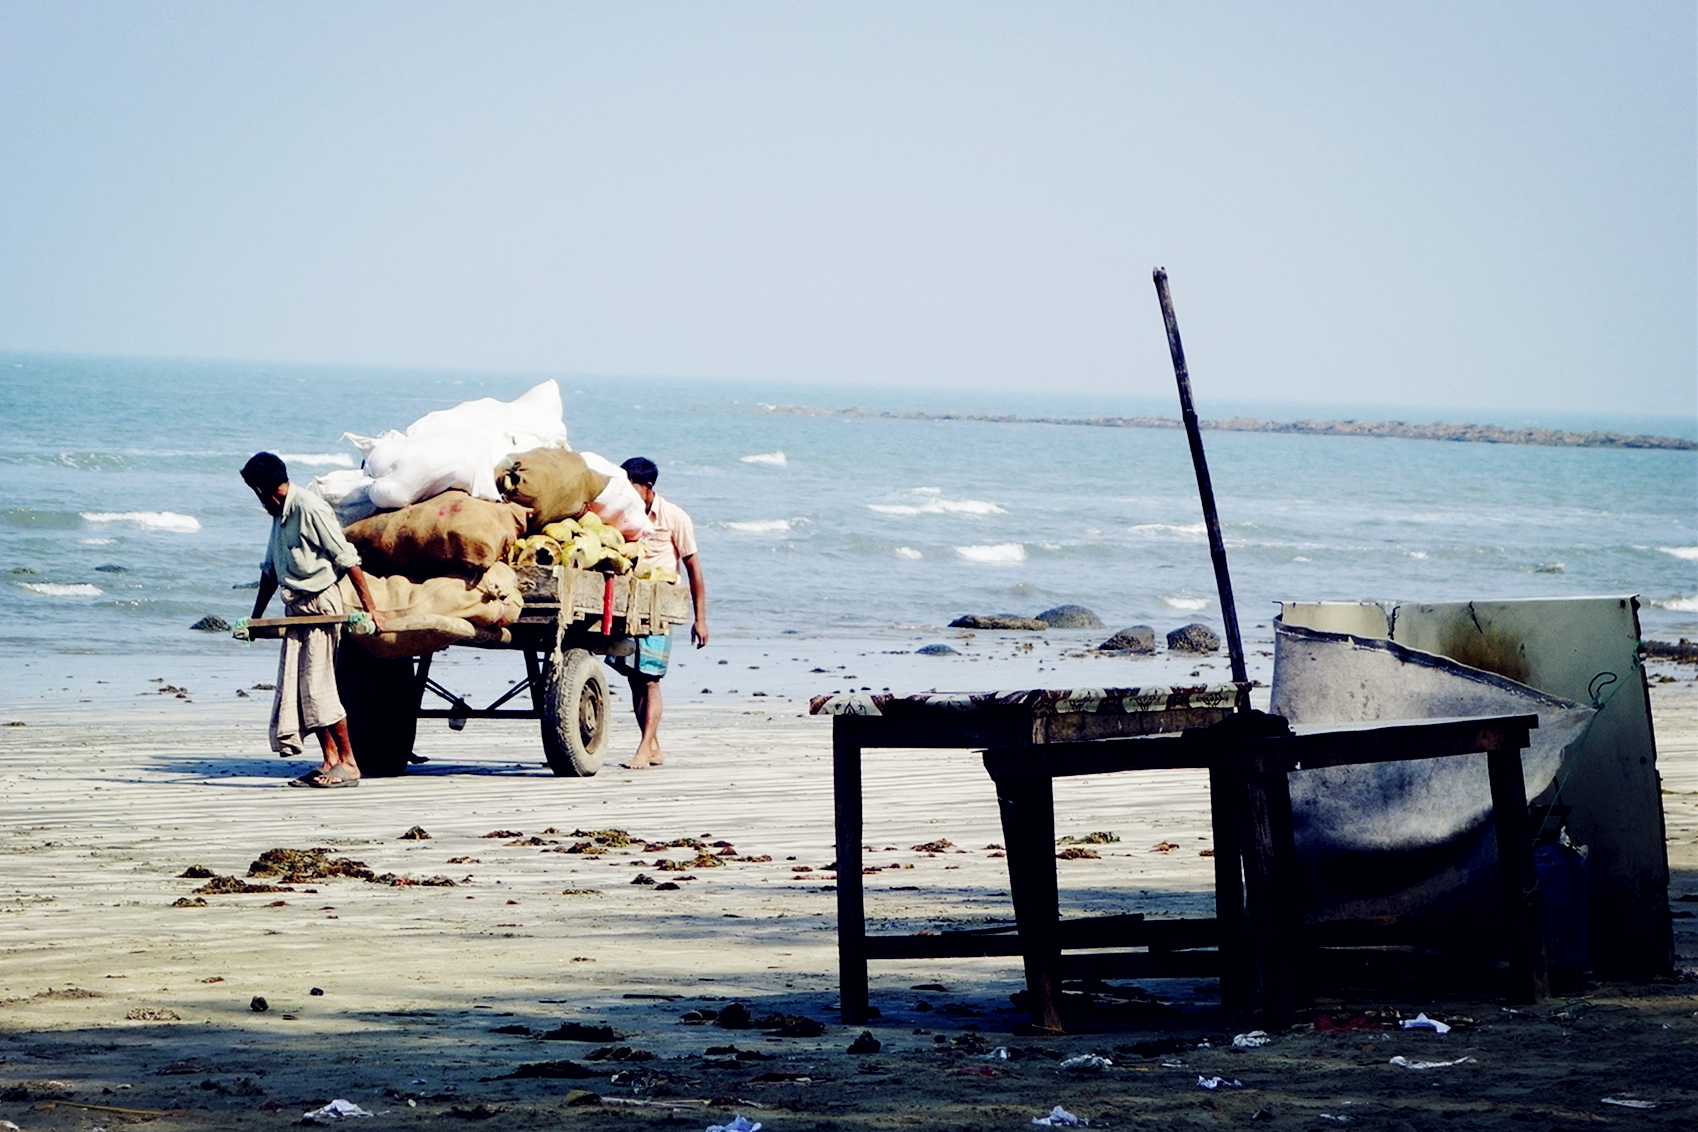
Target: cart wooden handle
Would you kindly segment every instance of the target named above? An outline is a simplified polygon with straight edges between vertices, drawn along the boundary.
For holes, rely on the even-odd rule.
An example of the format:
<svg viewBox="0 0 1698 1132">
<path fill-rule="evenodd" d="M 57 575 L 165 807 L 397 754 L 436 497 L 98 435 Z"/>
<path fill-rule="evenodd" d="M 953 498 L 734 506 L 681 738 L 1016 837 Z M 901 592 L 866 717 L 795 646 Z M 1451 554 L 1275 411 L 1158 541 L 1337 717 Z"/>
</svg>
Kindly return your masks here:
<svg viewBox="0 0 1698 1132">
<path fill-rule="evenodd" d="M 369 634 L 376 630 L 366 611 L 353 611 L 339 615 L 311 615 L 242 619 L 232 630 L 232 635 L 240 639 L 275 639 L 283 637 L 290 628 L 348 625 L 355 634 Z"/>
</svg>

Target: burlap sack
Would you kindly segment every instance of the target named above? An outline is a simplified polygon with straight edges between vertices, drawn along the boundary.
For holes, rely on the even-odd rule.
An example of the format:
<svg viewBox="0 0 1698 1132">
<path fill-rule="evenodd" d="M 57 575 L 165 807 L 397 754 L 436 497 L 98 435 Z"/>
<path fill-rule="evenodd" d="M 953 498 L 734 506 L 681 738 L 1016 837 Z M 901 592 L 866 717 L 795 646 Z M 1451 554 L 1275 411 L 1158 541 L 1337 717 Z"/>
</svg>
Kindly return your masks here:
<svg viewBox="0 0 1698 1132">
<path fill-rule="evenodd" d="M 496 628 L 516 622 L 523 609 L 515 571 L 504 563 L 497 563 L 479 580 L 439 577 L 416 582 L 403 576 L 366 576 L 378 610 L 385 615 L 385 630 L 379 634 L 349 636 L 380 658 L 419 655 L 447 647 L 456 641 L 472 639 L 478 628 Z M 345 577 L 339 582 L 347 609 L 359 609 L 359 599 L 351 581 Z"/>
<path fill-rule="evenodd" d="M 453 574 L 478 576 L 505 559 L 509 547 L 525 528 L 526 512 L 522 505 L 481 501 L 457 489 L 392 512 L 382 513 L 349 525 L 343 533 L 361 554 L 363 570 L 381 575 L 405 574 L 417 578 Z"/>
<path fill-rule="evenodd" d="M 609 477 L 588 467 L 581 454 L 558 448 L 539 448 L 514 455 L 497 468 L 497 487 L 504 499 L 522 506 L 529 512 L 528 531 L 535 534 L 547 523 L 580 516 L 608 485 Z"/>
</svg>

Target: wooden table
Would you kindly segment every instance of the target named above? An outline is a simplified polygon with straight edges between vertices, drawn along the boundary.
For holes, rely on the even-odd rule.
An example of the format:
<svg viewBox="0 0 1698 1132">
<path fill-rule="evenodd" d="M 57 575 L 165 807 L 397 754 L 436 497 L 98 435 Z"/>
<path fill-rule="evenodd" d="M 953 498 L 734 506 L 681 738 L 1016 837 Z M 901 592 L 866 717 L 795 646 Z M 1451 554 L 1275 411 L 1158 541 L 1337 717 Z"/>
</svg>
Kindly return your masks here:
<svg viewBox="0 0 1698 1132">
<path fill-rule="evenodd" d="M 1527 808 L 1519 755 L 1539 717 L 1526 715 L 1287 729 L 1278 717 L 1251 713 L 1182 734 L 1046 744 L 993 744 L 983 760 L 996 786 L 1034 1027 L 1058 1033 L 1062 951 L 1072 948 L 1147 947 L 1150 961 L 1159 958 L 1162 935 L 1136 915 L 1063 922 L 1059 917 L 1055 856 L 1054 777 L 1179 768 L 1208 769 L 1214 827 L 1217 917 L 1211 921 L 1165 921 L 1169 944 L 1214 936 L 1223 1003 L 1230 1015 L 1250 1006 L 1272 1025 L 1289 1025 L 1297 996 L 1296 975 L 1304 929 L 1287 775 L 1298 770 L 1484 753 L 1487 760 L 1508 930 L 1504 949 L 1509 960 L 1508 998 L 1533 1002 L 1545 994 Z M 846 931 L 850 909 L 839 900 Z M 1147 962 L 1144 969 L 1156 974 L 1161 964 Z M 851 908 L 859 916 L 859 890 Z"/>
<path fill-rule="evenodd" d="M 815 697 L 810 711 L 833 716 L 834 782 L 841 1011 L 844 1023 L 857 1024 L 868 1020 L 868 960 L 980 955 L 1020 955 L 1025 945 L 1019 939 L 982 933 L 870 937 L 866 934 L 863 883 L 863 834 L 862 751 L 877 748 L 971 749 L 992 747 L 1011 750 L 1172 732 L 1207 726 L 1224 719 L 1247 703 L 1248 685 L 1232 684 L 1106 689 L 1030 690 L 978 694 L 846 695 Z M 1217 884 L 1222 866 L 1217 858 Z"/>
</svg>

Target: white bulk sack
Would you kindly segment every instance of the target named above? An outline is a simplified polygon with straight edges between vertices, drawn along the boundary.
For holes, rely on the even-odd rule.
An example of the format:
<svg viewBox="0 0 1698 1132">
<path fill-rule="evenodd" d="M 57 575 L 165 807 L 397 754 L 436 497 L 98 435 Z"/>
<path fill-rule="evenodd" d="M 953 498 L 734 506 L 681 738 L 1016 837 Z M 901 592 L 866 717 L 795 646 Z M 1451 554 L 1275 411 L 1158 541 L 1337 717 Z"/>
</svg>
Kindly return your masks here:
<svg viewBox="0 0 1698 1132">
<path fill-rule="evenodd" d="M 373 438 L 345 432 L 344 437 L 360 449 L 364 457 L 364 472 L 372 479 L 368 492 L 371 503 L 382 510 L 403 507 L 452 489 L 464 490 L 478 499 L 500 501 L 493 477 L 496 465 L 514 453 L 550 446 L 566 447 L 567 434 L 558 384 L 551 379 L 536 386 L 510 403 L 484 398 L 464 402 L 452 409 L 433 411 L 415 421 L 403 432 L 389 430 Z"/>
<path fill-rule="evenodd" d="M 308 489 L 332 505 L 339 523 L 344 526 L 376 513 L 379 507 L 371 501 L 369 493 L 373 480 L 361 469 L 340 469 L 313 478 L 307 485 Z"/>
<path fill-rule="evenodd" d="M 609 477 L 608 485 L 587 508 L 628 539 L 641 539 L 654 533 L 654 528 L 647 515 L 647 509 L 622 467 L 594 453 L 583 451 L 580 455 L 590 469 Z"/>
</svg>

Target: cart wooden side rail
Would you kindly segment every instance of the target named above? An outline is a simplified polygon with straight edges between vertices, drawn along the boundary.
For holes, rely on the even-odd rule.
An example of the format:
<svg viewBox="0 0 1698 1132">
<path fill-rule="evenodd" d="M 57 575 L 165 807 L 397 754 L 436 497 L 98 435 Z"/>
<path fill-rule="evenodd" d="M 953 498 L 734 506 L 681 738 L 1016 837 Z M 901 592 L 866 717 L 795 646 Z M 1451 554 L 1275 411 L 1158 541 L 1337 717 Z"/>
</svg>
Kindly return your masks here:
<svg viewBox="0 0 1698 1132">
<path fill-rule="evenodd" d="M 687 590 L 675 584 L 558 566 L 521 572 L 524 602 L 520 620 L 506 627 L 480 628 L 472 638 L 453 643 L 461 647 L 520 652 L 526 675 L 485 707 L 475 707 L 430 676 L 433 654 L 381 660 L 359 646 L 339 650 L 338 683 L 347 710 L 352 741 L 363 772 L 377 777 L 403 774 L 411 757 L 419 719 L 444 719 L 457 731 L 474 719 L 538 719 L 544 756 L 556 776 L 591 776 L 600 769 L 609 729 L 608 687 L 601 656 L 632 652 L 635 637 L 664 632 L 691 615 Z M 424 708 L 427 693 L 447 706 Z"/>
</svg>

